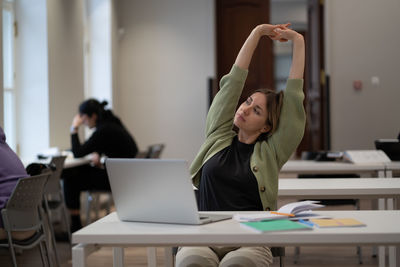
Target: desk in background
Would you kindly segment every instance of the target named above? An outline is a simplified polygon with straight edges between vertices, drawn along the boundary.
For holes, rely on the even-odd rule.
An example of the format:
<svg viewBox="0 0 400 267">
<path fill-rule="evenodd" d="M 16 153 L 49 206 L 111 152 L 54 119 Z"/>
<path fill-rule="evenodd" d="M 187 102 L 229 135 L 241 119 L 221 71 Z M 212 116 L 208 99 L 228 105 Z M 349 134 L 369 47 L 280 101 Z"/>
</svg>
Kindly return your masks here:
<svg viewBox="0 0 400 267">
<path fill-rule="evenodd" d="M 397 173 L 400 172 L 400 161 L 393 161 L 389 163 L 384 164 L 386 169 L 385 172 L 386 173 L 386 177 L 393 177 L 393 172 Z"/>
<path fill-rule="evenodd" d="M 278 198 L 293 198 L 316 199 L 343 199 L 347 198 L 354 199 L 393 199 L 392 206 L 387 205 L 387 209 L 396 209 L 397 204 L 400 196 L 400 178 L 349 178 L 309 179 L 305 178 L 299 179 L 295 178 L 293 179 L 279 179 Z M 396 253 L 399 253 L 395 247 L 389 247 L 389 260 L 391 266 L 396 266 Z M 385 247 L 379 247 L 379 266 L 385 266 Z M 400 255 L 397 260 L 399 262 Z"/>
<path fill-rule="evenodd" d="M 400 179 L 396 178 L 331 178 L 327 179 L 321 178 L 304 178 L 300 179 L 294 178 L 281 178 L 279 181 L 278 198 L 290 198 L 329 199 L 342 199 L 346 198 L 357 199 L 399 198 L 400 196 Z"/>
<path fill-rule="evenodd" d="M 284 164 L 280 172 L 286 174 L 350 174 L 373 174 L 371 176 L 386 177 L 385 172 L 386 168 L 384 163 L 364 164 L 356 164 L 344 162 L 334 161 L 324 161 L 302 160 L 290 160 Z"/>
<path fill-rule="evenodd" d="M 88 164 L 90 164 L 91 161 L 90 156 L 88 156 L 80 158 L 75 158 L 71 155 L 68 155 L 65 161 L 64 162 L 64 169 L 76 167 Z M 51 158 L 51 156 L 50 155 L 48 159 L 33 159 L 35 158 L 29 159 L 22 159 L 22 162 L 26 168 L 30 163 L 42 163 L 46 164 L 50 162 Z"/>
</svg>

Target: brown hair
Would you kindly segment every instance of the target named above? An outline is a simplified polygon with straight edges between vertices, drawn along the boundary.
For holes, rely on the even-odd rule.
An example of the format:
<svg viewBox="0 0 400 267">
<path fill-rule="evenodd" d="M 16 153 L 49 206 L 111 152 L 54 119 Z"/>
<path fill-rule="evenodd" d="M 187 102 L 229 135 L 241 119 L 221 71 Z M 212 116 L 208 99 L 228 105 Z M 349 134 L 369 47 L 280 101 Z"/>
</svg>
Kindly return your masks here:
<svg viewBox="0 0 400 267">
<path fill-rule="evenodd" d="M 280 114 L 283 100 L 283 95 L 284 97 L 283 91 L 277 92 L 273 90 L 269 89 L 258 89 L 253 92 L 253 94 L 257 92 L 264 94 L 266 98 L 266 106 L 267 114 L 266 125 L 270 127 L 270 129 L 267 133 L 263 133 L 259 136 L 257 140 L 260 141 L 265 140 L 269 137 L 275 132 L 278 127 Z"/>
</svg>

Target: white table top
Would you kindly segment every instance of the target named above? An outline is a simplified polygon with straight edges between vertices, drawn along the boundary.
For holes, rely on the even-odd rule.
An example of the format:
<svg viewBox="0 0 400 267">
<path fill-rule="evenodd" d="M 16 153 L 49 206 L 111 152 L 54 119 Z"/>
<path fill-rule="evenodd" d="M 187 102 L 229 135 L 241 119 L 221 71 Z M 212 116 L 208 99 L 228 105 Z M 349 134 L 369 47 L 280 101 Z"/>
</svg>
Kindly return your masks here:
<svg viewBox="0 0 400 267">
<path fill-rule="evenodd" d="M 318 214 L 331 216 L 335 218 L 354 218 L 368 225 L 364 227 L 350 227 L 318 229 L 307 231 L 295 231 L 260 233 L 246 229 L 234 220 L 227 220 L 200 226 L 188 225 L 165 224 L 130 222 L 121 222 L 114 212 L 74 233 L 72 239 L 72 243 L 95 244 L 114 246 L 128 245 L 133 246 L 179 246 L 202 245 L 237 245 L 244 246 L 266 244 L 273 246 L 312 245 L 340 245 L 344 244 L 359 245 L 400 245 L 400 211 L 318 211 Z"/>
<path fill-rule="evenodd" d="M 400 170 L 400 161 L 393 161 L 385 164 L 387 170 L 392 170 L 396 171 Z"/>
<path fill-rule="evenodd" d="M 71 168 L 79 166 L 88 164 L 91 162 L 90 157 L 91 156 L 88 156 L 80 158 L 75 158 L 72 156 L 68 155 L 64 163 L 64 168 Z M 42 160 L 31 158 L 33 159 L 22 159 L 22 164 L 23 162 L 24 166 L 28 166 L 31 163 L 42 163 L 46 164 L 50 162 L 51 159 L 50 158 L 46 159 L 40 159 Z"/>
<path fill-rule="evenodd" d="M 319 198 L 323 197 L 324 199 L 331 198 L 336 198 L 340 199 L 349 197 L 350 198 L 383 198 L 400 197 L 400 178 L 327 178 L 323 179 L 305 178 L 297 179 L 299 178 L 291 179 L 281 178 L 279 181 L 279 186 L 278 197 L 296 197 Z"/>
<path fill-rule="evenodd" d="M 364 172 L 385 171 L 385 164 L 381 163 L 367 164 L 356 164 L 344 162 L 333 161 L 329 162 L 308 160 L 290 160 L 285 164 L 284 164 L 280 172 L 282 173 L 313 174 L 326 174 L 337 173 L 335 174 L 344 173 L 360 173 Z"/>
</svg>

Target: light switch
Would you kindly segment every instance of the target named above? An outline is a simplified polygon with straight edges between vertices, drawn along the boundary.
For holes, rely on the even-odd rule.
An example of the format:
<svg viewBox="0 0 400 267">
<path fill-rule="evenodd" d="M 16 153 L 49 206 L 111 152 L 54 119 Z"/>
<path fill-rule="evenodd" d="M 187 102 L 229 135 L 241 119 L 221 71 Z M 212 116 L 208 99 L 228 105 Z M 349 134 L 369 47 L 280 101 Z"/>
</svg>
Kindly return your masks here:
<svg viewBox="0 0 400 267">
<path fill-rule="evenodd" d="M 378 76 L 372 76 L 371 79 L 371 84 L 375 87 L 379 87 L 380 83 L 380 80 Z"/>
</svg>

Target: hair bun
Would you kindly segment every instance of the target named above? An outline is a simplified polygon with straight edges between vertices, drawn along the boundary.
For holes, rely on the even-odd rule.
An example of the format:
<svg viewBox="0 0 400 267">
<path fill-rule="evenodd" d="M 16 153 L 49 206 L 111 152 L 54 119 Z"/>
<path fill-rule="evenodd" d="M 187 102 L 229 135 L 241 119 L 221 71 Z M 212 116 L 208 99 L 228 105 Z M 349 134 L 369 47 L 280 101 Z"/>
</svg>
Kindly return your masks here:
<svg viewBox="0 0 400 267">
<path fill-rule="evenodd" d="M 105 100 L 101 102 L 100 105 L 104 108 L 106 105 L 107 107 L 108 102 Z"/>
</svg>

